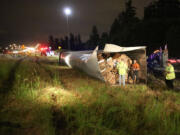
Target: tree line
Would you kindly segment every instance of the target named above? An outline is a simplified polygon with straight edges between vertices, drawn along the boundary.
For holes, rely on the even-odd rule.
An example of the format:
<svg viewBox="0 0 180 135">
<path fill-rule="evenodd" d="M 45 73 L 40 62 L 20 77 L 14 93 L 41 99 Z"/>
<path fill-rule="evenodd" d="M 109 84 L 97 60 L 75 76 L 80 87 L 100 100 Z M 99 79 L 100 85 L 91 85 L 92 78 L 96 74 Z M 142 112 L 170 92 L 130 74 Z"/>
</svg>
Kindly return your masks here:
<svg viewBox="0 0 180 135">
<path fill-rule="evenodd" d="M 60 38 L 55 38 L 51 35 L 49 36 L 49 40 L 48 40 L 50 47 L 51 45 L 52 50 L 57 50 L 59 46 L 60 47 L 63 49 L 78 50 L 82 50 L 82 45 L 83 47 L 84 43 L 82 43 L 80 34 L 76 35 L 75 35 L 71 33 L 70 33 L 69 37 L 67 36 Z"/>
<path fill-rule="evenodd" d="M 110 43 L 115 44 L 122 46 L 147 46 L 147 53 L 151 53 L 153 50 L 157 49 L 161 46 L 168 45 L 169 52 L 172 57 L 178 56 L 180 47 L 179 48 L 180 38 L 180 4 L 179 0 L 160 0 L 152 2 L 148 6 L 144 8 L 144 15 L 142 19 L 138 18 L 136 15 L 136 8 L 132 4 L 132 0 L 128 0 L 125 4 L 125 10 L 120 13 L 115 19 L 110 27 L 110 31 L 104 32 L 100 35 L 98 31 L 98 28 L 94 25 L 90 34 L 89 39 L 86 43 L 82 43 L 80 35 L 75 36 L 72 34 L 70 34 L 70 38 L 66 37 L 63 39 L 52 39 L 52 35 L 49 39 L 51 43 L 53 40 L 55 47 L 59 40 L 63 48 L 67 49 L 69 43 L 71 50 L 94 49 L 98 44 L 101 50 L 103 49 L 106 43 Z"/>
</svg>

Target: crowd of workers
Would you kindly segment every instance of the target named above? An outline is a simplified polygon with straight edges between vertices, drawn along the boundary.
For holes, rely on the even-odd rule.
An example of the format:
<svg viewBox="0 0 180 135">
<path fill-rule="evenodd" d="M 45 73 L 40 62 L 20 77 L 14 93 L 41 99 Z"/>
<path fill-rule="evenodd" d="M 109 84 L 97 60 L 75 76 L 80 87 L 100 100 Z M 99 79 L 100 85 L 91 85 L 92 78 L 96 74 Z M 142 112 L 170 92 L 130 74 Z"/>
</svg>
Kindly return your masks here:
<svg viewBox="0 0 180 135">
<path fill-rule="evenodd" d="M 128 82 L 130 77 L 131 77 L 133 81 L 133 83 L 138 83 L 139 81 L 139 75 L 140 67 L 139 63 L 135 60 L 133 62 L 128 68 L 128 66 L 125 62 L 123 58 L 120 62 L 118 62 L 116 67 L 117 67 L 119 75 L 119 85 L 123 84 L 124 87 L 125 85 L 125 79 L 127 74 L 128 76 Z M 165 77 L 165 82 L 168 88 L 170 89 L 174 89 L 174 85 L 173 84 L 175 77 L 175 73 L 173 65 L 169 62 L 171 61 L 167 61 L 166 63 L 165 72 L 164 71 Z"/>
<path fill-rule="evenodd" d="M 130 64 L 129 68 L 128 66 L 124 61 L 124 59 L 121 60 L 121 61 L 117 63 L 117 67 L 119 75 L 119 84 L 121 87 L 121 83 L 122 83 L 124 87 L 125 85 L 125 79 L 127 74 L 128 76 L 128 82 L 130 78 L 131 77 L 133 81 L 133 83 L 138 83 L 139 81 L 139 77 L 138 73 L 139 75 L 140 66 L 135 59 L 132 64 Z"/>
</svg>

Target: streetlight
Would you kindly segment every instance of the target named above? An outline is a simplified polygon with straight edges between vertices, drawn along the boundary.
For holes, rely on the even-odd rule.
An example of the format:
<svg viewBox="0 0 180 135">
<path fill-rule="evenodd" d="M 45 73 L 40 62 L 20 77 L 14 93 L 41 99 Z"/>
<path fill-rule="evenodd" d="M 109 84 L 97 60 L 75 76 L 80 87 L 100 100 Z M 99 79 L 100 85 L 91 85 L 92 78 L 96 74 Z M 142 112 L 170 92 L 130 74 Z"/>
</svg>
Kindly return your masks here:
<svg viewBox="0 0 180 135">
<path fill-rule="evenodd" d="M 66 7 L 65 9 L 64 7 L 64 14 L 66 15 L 67 21 L 67 38 L 69 34 L 69 17 L 72 13 L 72 11 L 70 7 Z M 70 50 L 69 38 L 67 42 L 68 42 L 68 49 Z"/>
</svg>

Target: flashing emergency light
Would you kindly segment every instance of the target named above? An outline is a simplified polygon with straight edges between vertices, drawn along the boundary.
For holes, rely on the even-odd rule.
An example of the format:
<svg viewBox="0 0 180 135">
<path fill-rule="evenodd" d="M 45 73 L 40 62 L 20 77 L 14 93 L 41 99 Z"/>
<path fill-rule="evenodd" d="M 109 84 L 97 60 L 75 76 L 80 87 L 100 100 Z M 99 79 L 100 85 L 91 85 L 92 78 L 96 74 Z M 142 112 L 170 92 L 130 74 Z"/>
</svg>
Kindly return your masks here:
<svg viewBox="0 0 180 135">
<path fill-rule="evenodd" d="M 172 59 L 168 59 L 169 62 L 173 64 L 176 63 L 178 63 L 178 60 Z"/>
</svg>

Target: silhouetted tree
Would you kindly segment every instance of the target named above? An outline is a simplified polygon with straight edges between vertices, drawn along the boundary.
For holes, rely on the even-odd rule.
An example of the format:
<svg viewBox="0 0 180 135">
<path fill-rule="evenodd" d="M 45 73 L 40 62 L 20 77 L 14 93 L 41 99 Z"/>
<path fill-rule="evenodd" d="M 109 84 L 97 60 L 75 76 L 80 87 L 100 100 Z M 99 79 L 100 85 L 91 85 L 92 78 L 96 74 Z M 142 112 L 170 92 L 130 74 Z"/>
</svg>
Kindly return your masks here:
<svg viewBox="0 0 180 135">
<path fill-rule="evenodd" d="M 132 0 L 128 0 L 125 4 L 126 5 L 125 16 L 127 17 L 127 21 L 130 19 L 134 19 L 134 18 L 136 14 L 136 8 L 132 6 Z"/>
<path fill-rule="evenodd" d="M 170 27 L 166 34 L 167 41 L 168 45 L 169 53 L 170 56 L 174 57 L 177 56 L 175 57 L 179 56 L 179 52 L 180 48 L 179 43 L 180 45 L 180 25 L 178 24 L 179 25 L 174 25 Z"/>
<path fill-rule="evenodd" d="M 90 49 L 94 49 L 95 47 L 99 45 L 100 41 L 100 40 L 97 28 L 96 26 L 93 26 L 92 31 L 91 35 L 90 33 L 90 38 L 88 42 L 88 44 Z"/>
<path fill-rule="evenodd" d="M 119 29 L 120 25 L 118 19 L 116 18 L 113 23 L 110 30 L 110 39 L 112 43 L 117 44 L 119 43 L 119 34 L 118 36 L 119 31 L 120 27 Z"/>
<path fill-rule="evenodd" d="M 77 46 L 78 51 L 79 50 L 83 50 L 84 48 L 81 38 L 80 34 L 78 34 L 77 39 L 77 43 L 78 41 Z"/>
<path fill-rule="evenodd" d="M 49 41 L 49 46 L 53 49 L 51 50 L 55 50 L 55 45 L 54 38 L 51 34 L 49 37 L 48 43 Z"/>
<path fill-rule="evenodd" d="M 170 55 L 172 56 L 176 54 L 177 56 L 178 45 L 180 38 L 180 4 L 179 0 L 160 0 L 153 2 L 145 8 L 143 20 L 139 20 L 136 16 L 136 11 L 135 7 L 132 6 L 132 1 L 130 0 L 126 2 L 126 6 L 125 11 L 121 12 L 117 18 L 116 18 L 111 26 L 110 32 L 109 35 L 111 43 L 115 43 L 116 44 L 125 46 L 140 45 L 146 45 L 147 47 L 147 54 L 151 53 L 156 49 L 165 44 L 168 43 L 168 47 L 170 51 Z"/>
<path fill-rule="evenodd" d="M 108 33 L 107 32 L 103 32 L 101 36 L 99 49 L 104 49 L 105 44 L 110 42 Z"/>
<path fill-rule="evenodd" d="M 78 39 L 76 35 L 74 38 L 74 50 L 78 50 Z"/>
<path fill-rule="evenodd" d="M 79 33 L 77 37 L 78 43 L 80 46 L 82 43 L 80 34 Z"/>
<path fill-rule="evenodd" d="M 70 46 L 70 47 L 73 51 L 75 48 L 75 41 L 74 36 L 71 32 L 70 34 L 70 40 L 69 38 L 70 42 L 69 40 Z"/>
<path fill-rule="evenodd" d="M 65 41 L 64 39 L 65 43 L 66 49 L 70 49 L 68 47 L 69 42 L 69 39 L 66 35 L 65 37 Z"/>
<path fill-rule="evenodd" d="M 60 45 L 62 49 L 67 49 L 66 43 L 64 39 L 62 38 L 60 38 Z"/>
<path fill-rule="evenodd" d="M 121 12 L 118 17 L 118 19 L 117 17 L 111 27 L 110 34 L 110 38 L 111 42 L 117 44 L 121 45 L 121 44 L 125 46 L 126 44 L 126 46 L 134 44 L 136 41 L 135 32 L 134 32 L 136 28 L 137 24 L 141 21 L 135 16 L 136 14 L 136 8 L 132 6 L 132 0 L 128 0 L 125 4 L 126 4 L 125 11 Z"/>
<path fill-rule="evenodd" d="M 143 41 L 148 43 L 148 51 L 151 52 L 155 49 L 162 45 L 164 45 L 167 41 L 168 45 L 168 48 L 172 51 L 176 52 L 175 45 L 176 43 L 176 46 L 178 41 L 179 43 L 179 39 L 177 31 L 175 31 L 175 27 L 176 28 L 178 29 L 180 26 L 180 2 L 177 0 L 161 0 L 154 2 L 147 6 L 144 11 L 144 18 L 141 29 L 142 32 L 141 35 Z"/>
<path fill-rule="evenodd" d="M 60 44 L 60 43 L 58 38 L 55 38 L 55 49 L 58 49 L 58 47 Z"/>
<path fill-rule="evenodd" d="M 149 5 L 146 8 L 145 6 L 144 15 L 144 19 L 153 19 L 151 18 L 158 19 L 162 19 L 160 18 L 167 19 L 180 17 L 180 4 L 179 0 L 158 0 L 160 1 L 153 2 Z"/>
<path fill-rule="evenodd" d="M 69 43 L 71 50 L 80 50 L 84 49 L 82 48 L 84 44 L 82 43 L 80 34 L 76 35 L 75 35 L 72 33 L 70 33 L 69 39 L 67 36 L 59 38 L 54 38 L 53 36 L 49 36 L 49 44 L 52 48 L 54 50 L 58 49 L 58 48 L 60 45 L 62 49 L 69 49 L 68 46 Z"/>
</svg>

